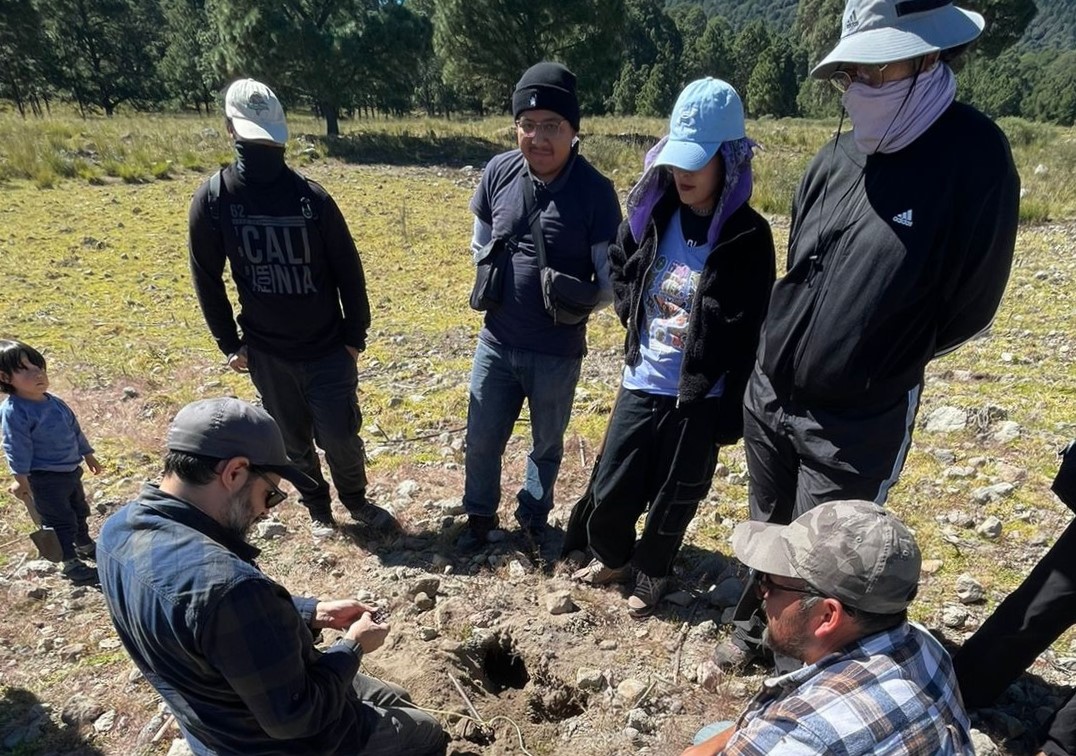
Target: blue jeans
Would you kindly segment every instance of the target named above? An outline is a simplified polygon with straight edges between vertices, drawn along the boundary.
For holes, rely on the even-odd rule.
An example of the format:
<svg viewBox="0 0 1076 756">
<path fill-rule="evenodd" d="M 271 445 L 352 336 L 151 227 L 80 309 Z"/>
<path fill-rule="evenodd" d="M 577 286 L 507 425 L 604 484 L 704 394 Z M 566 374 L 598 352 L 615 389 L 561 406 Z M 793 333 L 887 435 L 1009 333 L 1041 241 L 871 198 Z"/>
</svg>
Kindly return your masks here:
<svg viewBox="0 0 1076 756">
<path fill-rule="evenodd" d="M 350 511 L 358 511 L 365 503 L 366 477 L 364 444 L 359 434 L 362 424 L 362 416 L 357 400 L 357 369 L 355 361 L 343 345 L 324 357 L 311 360 L 288 360 L 248 347 L 248 364 L 252 380 L 260 395 L 265 408 L 279 426 L 288 456 L 295 465 L 317 483 L 311 487 L 297 487 L 303 504 L 315 515 L 329 514 L 331 508 L 330 489 L 322 473 L 315 443 L 325 451 L 326 460 L 341 503 Z"/>
<path fill-rule="evenodd" d="M 464 508 L 469 515 L 490 516 L 496 514 L 501 496 L 502 457 L 525 398 L 529 405 L 533 448 L 528 455 L 523 486 L 518 493 L 517 520 L 526 527 L 542 526 L 553 506 L 553 491 L 563 454 L 563 437 L 568 424 L 582 360 L 578 357 L 567 358 L 479 342 L 475 354 L 471 376 L 466 440 Z"/>
</svg>

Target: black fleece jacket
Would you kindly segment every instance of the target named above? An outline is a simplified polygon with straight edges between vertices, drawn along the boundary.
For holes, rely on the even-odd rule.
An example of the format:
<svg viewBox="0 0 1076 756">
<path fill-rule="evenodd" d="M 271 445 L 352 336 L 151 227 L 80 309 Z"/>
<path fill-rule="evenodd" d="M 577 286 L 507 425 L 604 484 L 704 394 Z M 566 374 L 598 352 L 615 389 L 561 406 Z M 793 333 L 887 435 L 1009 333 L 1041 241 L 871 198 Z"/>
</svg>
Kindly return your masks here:
<svg viewBox="0 0 1076 756">
<path fill-rule="evenodd" d="M 728 218 L 704 265 L 689 322 L 678 390 L 678 402 L 685 403 L 702 400 L 722 376 L 726 376 L 725 390 L 720 402 L 718 443 L 732 444 L 742 436 L 742 406 L 745 387 L 754 363 L 761 325 L 765 316 L 775 276 L 775 250 L 768 222 L 745 203 Z M 659 245 L 659 236 L 680 204 L 674 187 L 670 187 L 655 207 L 641 242 L 637 244 L 626 220 L 620 226 L 616 242 L 609 248 L 615 310 L 625 327 L 625 364 L 634 366 L 640 361 L 639 334 L 646 326 L 643 299 L 646 295 L 649 274 Z"/>
</svg>

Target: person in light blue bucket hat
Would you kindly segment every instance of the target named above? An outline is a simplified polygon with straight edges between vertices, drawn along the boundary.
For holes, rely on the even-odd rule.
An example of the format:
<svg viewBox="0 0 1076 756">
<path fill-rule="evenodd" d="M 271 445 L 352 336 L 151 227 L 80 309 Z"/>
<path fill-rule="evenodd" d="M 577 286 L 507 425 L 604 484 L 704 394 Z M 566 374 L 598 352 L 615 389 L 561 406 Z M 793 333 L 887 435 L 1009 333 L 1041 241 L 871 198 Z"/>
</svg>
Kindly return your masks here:
<svg viewBox="0 0 1076 756">
<path fill-rule="evenodd" d="M 742 101 L 730 84 L 712 77 L 691 82 L 680 95 L 669 120 L 669 133 L 646 156 L 643 175 L 627 198 L 628 215 L 609 251 L 615 310 L 626 329 L 622 384 L 587 496 L 572 511 L 564 552 L 585 565 L 574 576 L 593 585 L 635 580 L 627 609 L 635 619 L 651 615 L 667 588 L 672 567 L 688 525 L 711 484 L 719 445 L 734 443 L 742 434 L 742 401 L 775 273 L 775 257 L 770 225 L 750 207 L 752 142 L 746 138 Z M 635 522 L 649 508 L 642 536 L 636 540 Z"/>
</svg>

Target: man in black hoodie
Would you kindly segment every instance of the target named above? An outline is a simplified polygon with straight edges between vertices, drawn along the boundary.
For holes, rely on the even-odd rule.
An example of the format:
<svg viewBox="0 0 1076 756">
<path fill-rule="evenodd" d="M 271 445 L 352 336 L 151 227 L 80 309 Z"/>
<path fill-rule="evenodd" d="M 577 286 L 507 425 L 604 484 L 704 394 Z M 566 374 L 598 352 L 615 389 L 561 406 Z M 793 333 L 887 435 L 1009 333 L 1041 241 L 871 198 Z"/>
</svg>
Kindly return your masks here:
<svg viewBox="0 0 1076 756">
<path fill-rule="evenodd" d="M 993 320 L 1010 272 L 1018 218 L 1019 180 L 1005 134 L 981 112 L 954 100 L 957 82 L 947 62 L 981 34 L 984 17 L 940 0 L 847 0 L 839 43 L 811 72 L 815 78 L 832 81 L 854 126 L 823 147 L 808 169 L 793 200 L 787 273 L 774 287 L 753 373 L 745 393 L 745 437 L 751 519 L 785 524 L 824 501 L 858 498 L 882 505 L 904 466 L 927 364 L 985 331 Z M 716 660 L 721 667 L 741 663 L 749 652 L 748 617 L 759 618 L 753 585 L 749 585 L 737 613 L 739 645 L 726 644 Z"/>
<path fill-rule="evenodd" d="M 335 202 L 321 186 L 292 171 L 283 160 L 288 132 L 282 105 L 269 87 L 250 78 L 231 83 L 225 96 L 226 127 L 235 144 L 236 161 L 201 185 L 193 197 L 189 217 L 189 254 L 195 290 L 210 331 L 233 371 L 249 372 L 265 406 L 281 428 L 289 457 L 314 483 L 299 487 L 302 503 L 309 509 L 316 535 L 329 535 L 334 524 L 329 487 L 321 471 L 314 440 L 324 451 L 339 499 L 355 520 L 375 530 L 392 529 L 397 524 L 389 512 L 367 501 L 364 446 L 359 434 L 363 418 L 356 397 L 358 354 L 365 349 L 370 313 L 362 265 L 346 223 Z M 241 308 L 237 324 L 223 280 L 224 262 L 229 261 Z"/>
</svg>

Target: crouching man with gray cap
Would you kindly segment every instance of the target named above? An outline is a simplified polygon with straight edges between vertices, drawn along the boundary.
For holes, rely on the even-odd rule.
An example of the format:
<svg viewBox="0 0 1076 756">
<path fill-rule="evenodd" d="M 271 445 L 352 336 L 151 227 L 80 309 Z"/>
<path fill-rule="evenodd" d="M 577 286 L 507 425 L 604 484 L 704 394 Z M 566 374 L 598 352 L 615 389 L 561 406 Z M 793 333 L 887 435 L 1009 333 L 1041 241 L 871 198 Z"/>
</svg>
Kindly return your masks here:
<svg viewBox="0 0 1076 756">
<path fill-rule="evenodd" d="M 907 609 L 917 592 L 922 557 L 912 534 L 894 515 L 866 501 L 838 501 L 819 505 L 786 526 L 756 522 L 738 524 L 731 540 L 736 557 L 759 573 L 758 587 L 768 622 L 765 641 L 773 651 L 802 661 L 805 667 L 768 680 L 735 725 L 706 727 L 683 756 L 759 754 L 875 754 L 931 756 L 975 753 L 970 743 L 969 725 L 948 654 L 926 630 L 907 621 Z"/>
<path fill-rule="evenodd" d="M 195 401 L 178 412 L 168 434 L 161 485 L 146 485 L 137 498 L 107 520 L 98 540 L 98 567 L 106 603 L 120 639 L 142 673 L 166 701 L 194 754 L 445 754 L 444 732 L 437 720 L 412 706 L 404 690 L 358 673 L 361 657 L 381 647 L 390 627 L 373 619 L 376 608 L 352 599 L 326 601 L 294 596 L 259 570 L 254 561 L 259 552 L 244 539 L 251 525 L 287 497 L 278 487 L 281 477 L 298 486 L 310 481 L 289 463 L 280 431 L 268 413 L 236 398 Z M 314 633 L 321 628 L 343 630 L 343 636 L 323 653 L 314 647 Z"/>
</svg>

